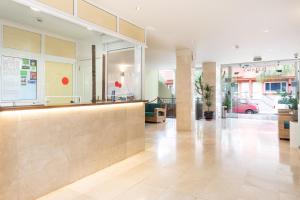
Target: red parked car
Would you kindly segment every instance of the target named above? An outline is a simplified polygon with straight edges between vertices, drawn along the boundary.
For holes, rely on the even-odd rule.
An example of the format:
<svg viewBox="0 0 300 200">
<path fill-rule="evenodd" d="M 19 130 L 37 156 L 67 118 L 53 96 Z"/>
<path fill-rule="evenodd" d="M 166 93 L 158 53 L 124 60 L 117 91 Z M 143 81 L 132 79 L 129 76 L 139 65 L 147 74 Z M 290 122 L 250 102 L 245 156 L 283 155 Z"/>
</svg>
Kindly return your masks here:
<svg viewBox="0 0 300 200">
<path fill-rule="evenodd" d="M 257 104 L 250 103 L 247 99 L 239 99 L 235 101 L 234 102 L 232 110 L 235 113 L 242 113 L 251 114 L 255 114 L 259 112 L 259 108 Z"/>
</svg>

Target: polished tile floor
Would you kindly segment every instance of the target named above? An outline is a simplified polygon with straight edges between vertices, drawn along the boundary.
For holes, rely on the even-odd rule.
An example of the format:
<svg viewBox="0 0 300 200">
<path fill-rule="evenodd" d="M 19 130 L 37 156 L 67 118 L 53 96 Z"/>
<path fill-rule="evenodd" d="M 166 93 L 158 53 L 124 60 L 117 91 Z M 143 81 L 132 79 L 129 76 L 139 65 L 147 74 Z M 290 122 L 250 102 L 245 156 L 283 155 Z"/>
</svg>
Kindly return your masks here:
<svg viewBox="0 0 300 200">
<path fill-rule="evenodd" d="M 175 120 L 170 120 L 165 124 L 146 124 L 146 151 L 112 166 L 52 193 L 38 200 L 300 200 L 300 154 L 298 149 L 290 149 L 288 141 L 278 141 L 276 121 L 269 121 L 242 119 L 229 119 L 225 120 L 207 122 L 203 121 L 195 122 L 195 132 L 176 132 Z"/>
</svg>

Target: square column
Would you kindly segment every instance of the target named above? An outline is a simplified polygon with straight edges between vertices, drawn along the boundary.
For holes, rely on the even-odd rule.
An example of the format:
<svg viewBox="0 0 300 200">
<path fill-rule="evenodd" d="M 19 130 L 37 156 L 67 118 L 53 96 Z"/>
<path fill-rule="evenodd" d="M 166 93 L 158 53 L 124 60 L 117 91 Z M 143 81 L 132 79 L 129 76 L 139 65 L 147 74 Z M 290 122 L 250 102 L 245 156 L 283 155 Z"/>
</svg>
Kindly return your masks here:
<svg viewBox="0 0 300 200">
<path fill-rule="evenodd" d="M 176 53 L 176 127 L 178 131 L 191 131 L 192 129 L 192 76 L 193 54 L 191 50 L 189 49 L 183 49 L 181 50 L 177 50 Z"/>
<path fill-rule="evenodd" d="M 202 68 L 203 82 L 204 84 L 208 84 L 213 87 L 213 93 L 212 102 L 211 111 L 214 111 L 214 115 L 216 116 L 216 75 L 217 77 L 216 70 L 216 62 L 204 62 Z M 207 107 L 204 102 L 204 111 L 208 110 L 207 109 Z"/>
</svg>

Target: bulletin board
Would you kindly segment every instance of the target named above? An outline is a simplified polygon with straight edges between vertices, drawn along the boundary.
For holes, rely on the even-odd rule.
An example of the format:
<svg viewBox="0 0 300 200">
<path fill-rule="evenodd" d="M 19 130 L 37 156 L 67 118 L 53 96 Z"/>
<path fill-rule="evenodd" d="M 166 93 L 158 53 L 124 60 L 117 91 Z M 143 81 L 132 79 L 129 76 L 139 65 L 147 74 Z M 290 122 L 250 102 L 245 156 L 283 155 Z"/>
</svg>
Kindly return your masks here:
<svg viewBox="0 0 300 200">
<path fill-rule="evenodd" d="M 2 56 L 1 75 L 1 101 L 12 101 L 33 100 L 37 100 L 37 60 L 25 58 L 12 57 L 8 56 Z"/>
</svg>

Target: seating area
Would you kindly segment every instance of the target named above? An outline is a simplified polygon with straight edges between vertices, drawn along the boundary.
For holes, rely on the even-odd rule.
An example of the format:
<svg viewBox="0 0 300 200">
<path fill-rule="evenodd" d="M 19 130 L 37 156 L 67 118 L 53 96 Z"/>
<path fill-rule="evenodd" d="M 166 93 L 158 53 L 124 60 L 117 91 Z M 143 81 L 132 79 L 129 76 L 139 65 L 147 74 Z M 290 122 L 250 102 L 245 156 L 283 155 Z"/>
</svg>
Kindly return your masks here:
<svg viewBox="0 0 300 200">
<path fill-rule="evenodd" d="M 166 121 L 166 111 L 167 109 L 165 104 L 157 103 L 148 103 L 146 104 L 145 105 L 145 121 L 148 122 L 157 123 L 161 123 Z"/>
</svg>

